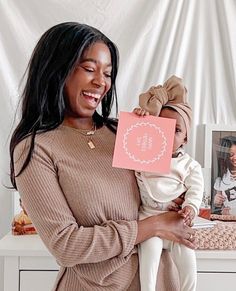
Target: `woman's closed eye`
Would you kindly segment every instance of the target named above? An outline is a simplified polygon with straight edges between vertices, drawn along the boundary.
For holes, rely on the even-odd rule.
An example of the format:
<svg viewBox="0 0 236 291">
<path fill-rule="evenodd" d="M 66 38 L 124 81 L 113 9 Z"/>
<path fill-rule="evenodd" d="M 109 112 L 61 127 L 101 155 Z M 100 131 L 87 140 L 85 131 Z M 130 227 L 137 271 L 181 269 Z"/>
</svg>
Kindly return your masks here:
<svg viewBox="0 0 236 291">
<path fill-rule="evenodd" d="M 111 78 L 111 72 L 104 72 L 104 76 L 107 78 Z"/>
<path fill-rule="evenodd" d="M 91 73 L 96 72 L 96 69 L 92 67 L 84 66 L 81 67 L 87 72 Z M 105 72 L 103 73 L 106 78 L 111 78 L 111 72 L 109 71 L 110 72 Z"/>
<path fill-rule="evenodd" d="M 90 72 L 94 72 L 95 70 L 95 69 L 91 67 L 86 67 L 88 66 L 84 67 L 85 66 L 82 67 L 85 71 Z"/>
</svg>

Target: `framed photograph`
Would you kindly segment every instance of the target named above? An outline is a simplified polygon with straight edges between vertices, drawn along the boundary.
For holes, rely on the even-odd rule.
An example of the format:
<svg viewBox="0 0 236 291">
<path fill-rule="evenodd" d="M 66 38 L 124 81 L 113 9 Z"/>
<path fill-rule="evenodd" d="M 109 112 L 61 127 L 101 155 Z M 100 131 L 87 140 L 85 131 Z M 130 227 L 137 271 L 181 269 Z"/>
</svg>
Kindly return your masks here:
<svg viewBox="0 0 236 291">
<path fill-rule="evenodd" d="M 236 220 L 236 125 L 232 126 L 216 125 L 205 125 L 205 141 L 204 164 L 205 170 L 209 169 L 210 179 L 208 189 L 210 198 L 212 218 L 222 220 Z"/>
</svg>

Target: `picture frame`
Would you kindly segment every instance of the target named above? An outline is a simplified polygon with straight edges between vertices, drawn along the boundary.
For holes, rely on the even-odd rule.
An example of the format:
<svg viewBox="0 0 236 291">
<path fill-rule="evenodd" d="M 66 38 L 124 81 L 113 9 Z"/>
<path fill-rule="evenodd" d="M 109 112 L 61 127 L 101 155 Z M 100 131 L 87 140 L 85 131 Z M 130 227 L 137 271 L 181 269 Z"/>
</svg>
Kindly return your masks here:
<svg viewBox="0 0 236 291">
<path fill-rule="evenodd" d="M 222 125 L 213 124 L 209 125 L 205 125 L 205 135 L 204 158 L 204 169 L 207 174 L 205 175 L 211 178 L 207 181 L 205 179 L 205 188 L 209 196 L 211 208 L 211 218 L 214 219 L 231 221 L 230 220 L 236 221 L 236 125 Z"/>
</svg>

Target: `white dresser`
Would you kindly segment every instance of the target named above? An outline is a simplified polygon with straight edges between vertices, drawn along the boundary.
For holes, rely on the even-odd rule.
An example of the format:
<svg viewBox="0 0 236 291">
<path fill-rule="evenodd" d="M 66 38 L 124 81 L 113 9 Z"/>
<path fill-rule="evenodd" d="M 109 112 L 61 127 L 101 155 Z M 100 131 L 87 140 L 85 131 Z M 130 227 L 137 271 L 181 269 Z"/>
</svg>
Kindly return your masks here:
<svg viewBox="0 0 236 291">
<path fill-rule="evenodd" d="M 0 256 L 4 256 L 4 291 L 50 291 L 54 282 L 59 268 L 54 259 L 47 250 L 40 239 L 37 235 L 13 236 L 8 233 L 0 242 Z M 236 251 L 207 251 L 196 251 L 198 270 L 198 286 L 197 291 L 206 291 L 210 290 L 215 291 L 236 291 Z"/>
<path fill-rule="evenodd" d="M 56 278 L 59 267 L 50 253 L 49 253 L 38 235 L 32 235 L 14 236 L 9 234 L 0 240 L 0 256 L 4 256 L 4 291 L 50 291 Z"/>
</svg>

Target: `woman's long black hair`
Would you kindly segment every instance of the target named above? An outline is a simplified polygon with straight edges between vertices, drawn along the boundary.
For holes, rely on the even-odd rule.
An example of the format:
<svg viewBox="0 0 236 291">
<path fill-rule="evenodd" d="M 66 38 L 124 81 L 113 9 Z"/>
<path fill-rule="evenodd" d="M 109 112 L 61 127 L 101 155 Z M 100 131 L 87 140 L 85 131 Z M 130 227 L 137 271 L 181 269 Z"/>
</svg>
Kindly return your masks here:
<svg viewBox="0 0 236 291">
<path fill-rule="evenodd" d="M 111 87 L 105 96 L 102 101 L 101 116 L 96 111 L 93 116 L 94 122 L 99 126 L 106 124 L 110 129 L 114 131 L 117 123 L 116 119 L 109 118 L 114 100 L 117 114 L 117 99 L 115 82 L 118 68 L 118 51 L 114 43 L 101 32 L 93 27 L 87 25 L 74 22 L 66 22 L 54 26 L 44 33 L 38 42 L 34 50 L 27 69 L 27 80 L 22 95 L 21 119 L 12 136 L 10 142 L 10 169 L 11 181 L 15 189 L 16 185 L 15 177 L 21 174 L 30 161 L 34 148 L 34 143 L 36 132 L 45 132 L 56 128 L 63 122 L 65 113 L 64 86 L 67 78 L 71 73 L 87 48 L 98 41 L 104 42 L 108 47 L 110 51 L 112 64 L 111 81 Z M 27 136 L 31 136 L 31 141 L 29 151 L 26 159 L 19 173 L 15 173 L 13 157 L 15 146 Z"/>
</svg>

